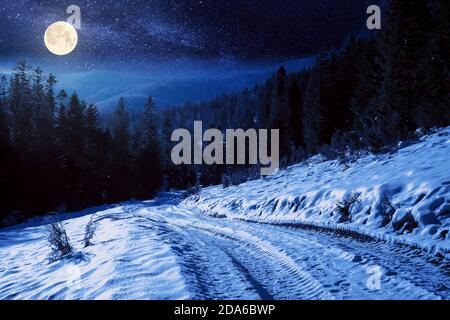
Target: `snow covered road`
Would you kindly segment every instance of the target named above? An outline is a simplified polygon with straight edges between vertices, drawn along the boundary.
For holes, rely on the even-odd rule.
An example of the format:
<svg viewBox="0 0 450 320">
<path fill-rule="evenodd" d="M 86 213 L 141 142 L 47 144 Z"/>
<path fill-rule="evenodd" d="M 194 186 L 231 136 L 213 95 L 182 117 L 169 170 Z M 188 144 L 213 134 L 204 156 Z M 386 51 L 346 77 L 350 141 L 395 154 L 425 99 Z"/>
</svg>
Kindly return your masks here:
<svg viewBox="0 0 450 320">
<path fill-rule="evenodd" d="M 0 299 L 450 299 L 450 263 L 446 260 L 439 260 L 414 249 L 368 238 L 356 239 L 329 233 L 290 227 L 252 223 L 238 220 L 213 218 L 179 202 L 178 198 L 169 194 L 153 201 L 130 203 L 95 212 L 99 227 L 94 245 L 86 249 L 82 248 L 83 231 L 91 213 L 73 217 L 64 221 L 70 239 L 83 258 L 50 263 L 47 259 L 50 251 L 44 236 L 45 226 L 36 223 L 0 230 Z M 380 277 L 380 289 L 373 288 L 373 276 Z M 380 269 L 381 274 L 373 273 Z"/>
</svg>

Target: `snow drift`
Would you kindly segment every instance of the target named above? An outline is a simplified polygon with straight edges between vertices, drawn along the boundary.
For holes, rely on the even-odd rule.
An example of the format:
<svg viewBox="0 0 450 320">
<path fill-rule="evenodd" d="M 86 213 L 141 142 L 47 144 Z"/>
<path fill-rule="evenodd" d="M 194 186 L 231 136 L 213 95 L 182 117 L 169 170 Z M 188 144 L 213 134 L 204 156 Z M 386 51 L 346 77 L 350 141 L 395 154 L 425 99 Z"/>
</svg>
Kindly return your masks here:
<svg viewBox="0 0 450 320">
<path fill-rule="evenodd" d="M 405 243 L 431 251 L 447 254 L 450 250 L 450 127 L 423 137 L 415 144 L 402 143 L 396 151 L 388 154 L 364 156 L 349 164 L 338 160 L 320 162 L 320 156 L 301 164 L 291 167 L 276 176 L 248 182 L 241 185 L 225 188 L 219 186 L 203 189 L 200 195 L 188 198 L 184 204 L 198 207 L 206 214 L 267 223 L 309 225 L 354 231 L 386 240 Z"/>
</svg>

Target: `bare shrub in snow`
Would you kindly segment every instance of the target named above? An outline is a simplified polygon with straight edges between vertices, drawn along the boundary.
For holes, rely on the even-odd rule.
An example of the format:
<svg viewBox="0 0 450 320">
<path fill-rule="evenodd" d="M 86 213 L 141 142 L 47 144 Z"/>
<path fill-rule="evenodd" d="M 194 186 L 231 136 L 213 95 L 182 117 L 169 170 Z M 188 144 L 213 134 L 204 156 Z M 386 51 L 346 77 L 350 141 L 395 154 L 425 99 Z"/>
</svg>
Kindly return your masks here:
<svg viewBox="0 0 450 320">
<path fill-rule="evenodd" d="M 222 186 L 225 189 L 229 187 L 230 185 L 230 180 L 228 175 L 227 174 L 223 174 L 221 178 Z"/>
<path fill-rule="evenodd" d="M 445 240 L 447 237 L 449 233 L 449 230 L 442 230 L 439 235 L 439 239 L 441 240 Z"/>
<path fill-rule="evenodd" d="M 339 132 L 335 132 L 332 138 L 331 144 L 323 146 L 319 149 L 321 155 L 323 159 L 327 161 L 332 160 L 337 160 L 342 167 L 344 171 L 350 168 L 350 164 L 355 162 L 364 155 L 368 153 L 361 139 L 356 132 L 341 132 L 337 131 Z"/>
<path fill-rule="evenodd" d="M 354 204 L 359 201 L 361 193 L 353 192 L 350 195 L 341 200 L 337 201 L 335 212 L 339 215 L 339 219 L 338 222 L 341 223 L 347 222 L 351 221 L 350 212 L 350 207 Z"/>
<path fill-rule="evenodd" d="M 99 223 L 95 215 L 92 215 L 90 219 L 85 228 L 84 243 L 84 247 L 86 248 L 94 244 L 92 242 L 95 236 L 95 234 L 98 228 Z"/>
<path fill-rule="evenodd" d="M 391 214 L 397 210 L 397 209 L 391 201 L 390 199 L 386 197 L 383 202 L 383 206 L 385 207 L 386 211 L 386 212 L 391 213 Z"/>
<path fill-rule="evenodd" d="M 387 225 L 391 222 L 394 215 L 397 209 L 396 207 L 389 198 L 385 197 L 382 203 L 382 210 L 384 218 L 382 222 L 381 223 L 381 227 L 385 227 Z"/>
<path fill-rule="evenodd" d="M 66 258 L 72 256 L 74 252 L 72 245 L 70 244 L 70 240 L 62 223 L 55 221 L 46 226 L 46 234 L 48 242 L 52 251 L 51 254 L 51 260 L 54 261 Z"/>
<path fill-rule="evenodd" d="M 187 190 L 185 190 L 187 191 L 183 194 L 184 198 L 188 198 L 194 196 L 199 196 L 201 192 L 201 186 L 198 184 L 195 185 Z"/>
<path fill-rule="evenodd" d="M 414 229 L 418 227 L 418 224 L 411 212 L 409 211 L 401 210 L 401 209 L 397 211 L 392 220 L 392 229 L 400 234 L 406 233 L 405 232 L 409 233 L 413 231 Z"/>
<path fill-rule="evenodd" d="M 185 199 L 186 198 L 194 196 L 198 196 L 201 192 L 202 185 L 201 184 L 201 174 L 200 172 L 196 172 L 196 180 L 195 185 L 194 185 L 187 190 L 184 195 Z"/>
<path fill-rule="evenodd" d="M 338 158 L 338 152 L 329 146 L 328 145 L 324 145 L 319 148 L 319 153 L 323 160 L 324 161 L 334 160 L 334 159 Z"/>
</svg>

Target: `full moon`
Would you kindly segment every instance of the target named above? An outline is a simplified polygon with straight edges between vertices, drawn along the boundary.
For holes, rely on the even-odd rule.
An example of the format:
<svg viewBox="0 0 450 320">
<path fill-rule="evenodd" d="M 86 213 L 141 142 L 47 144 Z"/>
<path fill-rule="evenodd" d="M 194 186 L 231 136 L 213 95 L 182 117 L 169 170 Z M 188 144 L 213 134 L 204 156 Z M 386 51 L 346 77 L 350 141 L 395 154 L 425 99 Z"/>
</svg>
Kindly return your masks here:
<svg viewBox="0 0 450 320">
<path fill-rule="evenodd" d="M 52 24 L 46 29 L 44 36 L 44 41 L 46 46 L 49 51 L 56 55 L 66 55 L 70 53 L 74 50 L 76 46 L 78 41 L 78 37 L 76 29 L 70 24 L 66 22 L 59 21 Z"/>
</svg>

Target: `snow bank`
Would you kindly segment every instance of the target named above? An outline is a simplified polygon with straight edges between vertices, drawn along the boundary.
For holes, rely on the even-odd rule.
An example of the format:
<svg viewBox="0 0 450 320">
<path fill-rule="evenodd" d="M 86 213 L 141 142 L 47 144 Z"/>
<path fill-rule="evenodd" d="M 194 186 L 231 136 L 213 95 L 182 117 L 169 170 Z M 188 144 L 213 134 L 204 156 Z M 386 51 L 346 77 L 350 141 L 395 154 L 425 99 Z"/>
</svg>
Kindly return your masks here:
<svg viewBox="0 0 450 320">
<path fill-rule="evenodd" d="M 175 255 L 168 244 L 162 243 L 157 230 L 148 227 L 144 216 L 149 214 L 144 210 L 141 215 L 139 206 L 130 203 L 108 209 L 95 208 L 82 212 L 60 216 L 73 246 L 78 253 L 77 258 L 50 262 L 50 249 L 46 239 L 46 225 L 36 219 L 28 223 L 0 230 L 0 300 L 24 299 L 28 300 L 97 299 L 115 300 L 130 299 L 190 299 L 191 295 L 187 288 Z M 92 211 L 95 211 L 95 219 L 99 224 L 92 247 L 84 248 L 84 228 L 92 216 Z M 156 201 L 149 201 L 147 205 L 152 206 Z"/>
<path fill-rule="evenodd" d="M 276 176 L 248 182 L 238 186 L 226 188 L 219 186 L 203 189 L 200 196 L 194 196 L 185 200 L 185 204 L 198 207 L 206 214 L 262 222 L 275 223 L 304 224 L 349 230 L 392 241 L 406 243 L 428 250 L 445 254 L 450 252 L 450 126 L 428 136 L 424 136 L 416 144 L 400 147 L 396 152 L 380 155 L 368 155 L 348 164 L 344 164 L 337 160 L 321 162 L 316 158 L 306 163 L 291 167 Z"/>
</svg>

